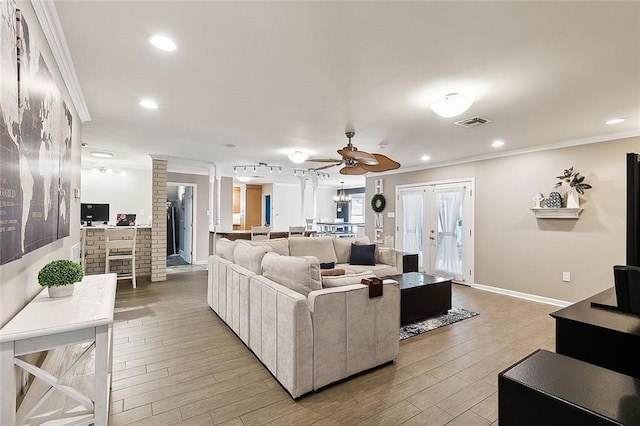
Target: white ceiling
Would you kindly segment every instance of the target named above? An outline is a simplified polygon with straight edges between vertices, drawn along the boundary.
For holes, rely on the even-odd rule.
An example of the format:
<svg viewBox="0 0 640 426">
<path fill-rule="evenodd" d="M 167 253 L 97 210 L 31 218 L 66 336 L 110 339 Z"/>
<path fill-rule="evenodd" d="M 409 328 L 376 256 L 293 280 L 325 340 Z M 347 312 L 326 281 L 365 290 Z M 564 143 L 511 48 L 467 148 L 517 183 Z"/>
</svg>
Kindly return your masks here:
<svg viewBox="0 0 640 426">
<path fill-rule="evenodd" d="M 150 164 L 147 154 L 183 159 L 169 163 L 188 167 L 189 160 L 211 162 L 223 167 L 224 175 L 232 175 L 230 165 L 265 163 L 292 167 L 285 153 L 298 148 L 316 157 L 338 157 L 335 151 L 345 145 L 344 129 L 352 126 L 357 133 L 352 143 L 362 150 L 382 153 L 411 168 L 531 149 L 551 144 L 600 140 L 640 133 L 640 2 L 349 2 L 55 1 L 58 13 L 92 119 L 84 124 L 83 141 L 89 144 L 83 155 L 83 167 L 101 165 L 124 168 Z M 447 119 L 436 116 L 427 105 L 433 100 L 450 92 L 462 92 L 475 96 L 475 104 L 462 116 Z M 154 33 L 170 35 L 179 46 L 175 52 L 161 52 L 146 41 Z M 451 123 L 477 114 L 494 122 L 481 128 L 465 129 Z M 94 150 L 114 152 L 113 160 L 94 162 L 86 153 Z M 330 183 L 362 184 L 363 177 L 348 181 L 333 168 Z M 147 111 L 137 104 L 142 97 L 153 97 L 161 107 Z M 622 116 L 628 120 L 618 125 L 605 125 L 605 120 Z M 489 145 L 498 138 L 506 144 L 499 151 Z M 420 160 L 422 154 L 432 158 L 426 163 Z"/>
</svg>

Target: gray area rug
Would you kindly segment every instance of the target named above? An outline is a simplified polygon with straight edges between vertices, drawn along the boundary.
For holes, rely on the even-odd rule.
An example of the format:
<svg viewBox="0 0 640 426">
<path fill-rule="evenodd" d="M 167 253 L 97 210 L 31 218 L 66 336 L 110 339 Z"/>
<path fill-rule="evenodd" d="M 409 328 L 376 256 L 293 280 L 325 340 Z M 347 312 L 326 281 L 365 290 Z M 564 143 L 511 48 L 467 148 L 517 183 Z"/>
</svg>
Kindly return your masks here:
<svg viewBox="0 0 640 426">
<path fill-rule="evenodd" d="M 478 315 L 478 313 L 466 310 L 462 308 L 454 306 L 445 314 L 433 317 L 420 321 L 401 326 L 400 331 L 400 341 L 435 329 L 448 325 L 473 317 Z"/>
</svg>

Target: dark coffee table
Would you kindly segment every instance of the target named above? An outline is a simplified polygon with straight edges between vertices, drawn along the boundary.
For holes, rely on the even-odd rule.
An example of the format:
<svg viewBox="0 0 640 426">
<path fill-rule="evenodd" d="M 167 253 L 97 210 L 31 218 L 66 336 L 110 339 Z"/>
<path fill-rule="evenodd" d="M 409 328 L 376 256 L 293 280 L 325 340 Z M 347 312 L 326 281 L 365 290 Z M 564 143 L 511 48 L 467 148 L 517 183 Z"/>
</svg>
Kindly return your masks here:
<svg viewBox="0 0 640 426">
<path fill-rule="evenodd" d="M 451 308 L 451 280 L 446 278 L 432 276 L 427 274 L 416 272 L 409 272 L 385 277 L 399 282 L 401 291 L 401 316 L 400 320 L 402 325 L 424 319 L 428 317 L 445 313 Z"/>
</svg>

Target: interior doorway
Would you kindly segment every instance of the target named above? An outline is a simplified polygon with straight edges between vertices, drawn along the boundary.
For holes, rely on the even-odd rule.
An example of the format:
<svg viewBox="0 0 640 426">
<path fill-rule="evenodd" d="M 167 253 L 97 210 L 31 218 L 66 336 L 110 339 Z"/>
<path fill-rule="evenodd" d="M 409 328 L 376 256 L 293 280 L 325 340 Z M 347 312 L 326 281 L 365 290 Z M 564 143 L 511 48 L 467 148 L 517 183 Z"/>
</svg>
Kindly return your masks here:
<svg viewBox="0 0 640 426">
<path fill-rule="evenodd" d="M 167 183 L 167 265 L 168 267 L 192 264 L 194 258 L 193 245 L 193 216 L 195 200 L 194 198 L 195 188 L 196 184 L 172 183 Z"/>
<path fill-rule="evenodd" d="M 420 270 L 431 275 L 445 276 L 464 283 L 473 283 L 474 276 L 473 265 L 473 235 L 474 213 L 473 191 L 474 183 L 473 179 L 398 186 L 397 191 L 396 215 L 397 219 L 396 240 L 400 249 L 405 252 L 418 254 Z"/>
</svg>

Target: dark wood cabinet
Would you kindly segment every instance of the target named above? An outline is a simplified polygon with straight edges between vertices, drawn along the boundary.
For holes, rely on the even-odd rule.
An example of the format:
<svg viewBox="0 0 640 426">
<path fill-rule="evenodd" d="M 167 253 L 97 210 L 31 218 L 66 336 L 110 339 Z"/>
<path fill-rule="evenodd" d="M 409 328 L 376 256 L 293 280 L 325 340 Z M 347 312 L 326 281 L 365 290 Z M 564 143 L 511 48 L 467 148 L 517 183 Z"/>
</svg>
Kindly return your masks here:
<svg viewBox="0 0 640 426">
<path fill-rule="evenodd" d="M 414 253 L 403 253 L 403 272 L 419 272 L 418 258 L 418 254 Z"/>
</svg>

